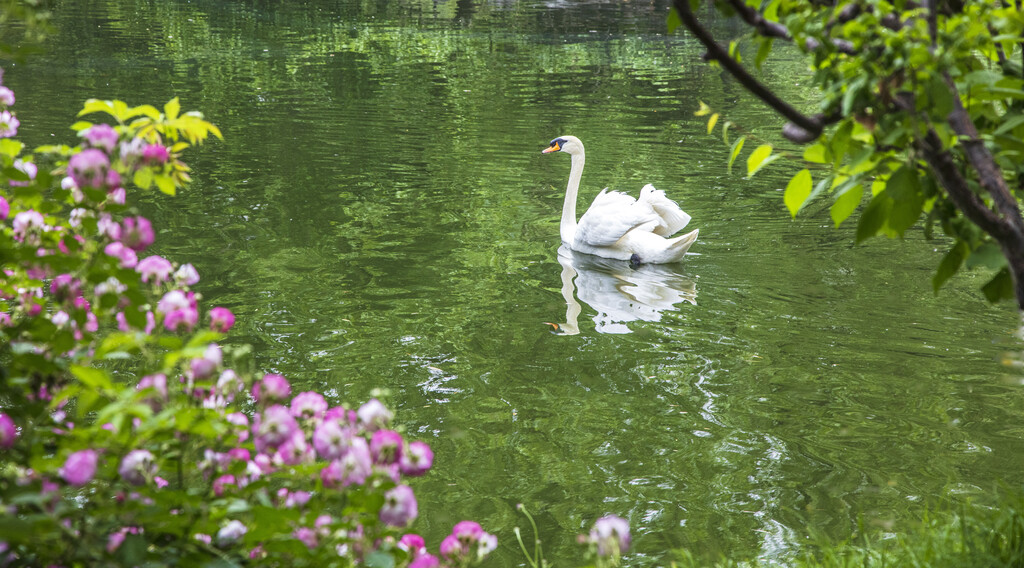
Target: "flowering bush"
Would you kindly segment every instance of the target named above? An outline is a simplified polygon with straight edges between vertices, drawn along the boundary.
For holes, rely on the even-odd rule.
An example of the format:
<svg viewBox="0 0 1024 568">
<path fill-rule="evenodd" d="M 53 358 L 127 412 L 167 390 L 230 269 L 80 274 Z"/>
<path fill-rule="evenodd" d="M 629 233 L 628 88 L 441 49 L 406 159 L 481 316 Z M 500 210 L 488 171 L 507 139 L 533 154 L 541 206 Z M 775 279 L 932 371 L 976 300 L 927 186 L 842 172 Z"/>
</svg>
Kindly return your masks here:
<svg viewBox="0 0 1024 568">
<path fill-rule="evenodd" d="M 245 350 L 219 345 L 236 321 L 232 312 L 220 306 L 205 311 L 195 286 L 201 279 L 195 267 L 146 253 L 156 238 L 152 223 L 128 206 L 127 187 L 173 193 L 191 180 L 180 153 L 220 132 L 197 112 L 182 113 L 176 98 L 160 109 L 147 105 L 131 107 L 119 101 L 88 100 L 79 116 L 105 115 L 112 123 L 77 121 L 78 146 L 45 146 L 29 154 L 15 138 L 20 124 L 13 111 L 14 93 L 0 86 L 0 326 L 0 565 L 289 565 L 464 566 L 481 560 L 496 547 L 496 538 L 471 521 L 460 522 L 440 547 L 441 558 L 428 553 L 422 538 L 406 531 L 420 513 L 409 479 L 427 473 L 434 459 L 428 444 L 405 439 L 386 406 L 376 398 L 358 406 L 333 405 L 317 392 L 293 393 L 287 378 L 269 373 L 255 378 L 232 365 Z"/>
</svg>

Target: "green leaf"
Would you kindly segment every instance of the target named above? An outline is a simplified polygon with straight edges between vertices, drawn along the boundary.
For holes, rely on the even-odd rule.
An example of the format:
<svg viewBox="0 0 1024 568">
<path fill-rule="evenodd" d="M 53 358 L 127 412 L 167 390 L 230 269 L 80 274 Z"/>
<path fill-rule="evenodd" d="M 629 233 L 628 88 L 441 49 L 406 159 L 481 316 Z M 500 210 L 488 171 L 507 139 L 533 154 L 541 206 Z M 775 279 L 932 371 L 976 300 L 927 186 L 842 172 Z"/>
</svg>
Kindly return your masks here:
<svg viewBox="0 0 1024 568">
<path fill-rule="evenodd" d="M 823 164 L 828 163 L 828 160 L 826 156 L 826 147 L 821 143 L 817 143 L 806 148 L 803 155 L 803 159 L 809 162 Z"/>
<path fill-rule="evenodd" d="M 1024 115 L 1015 115 L 1010 118 L 1003 117 L 1003 123 L 992 133 L 997 135 L 1005 133 L 1014 129 L 1024 123 Z"/>
<path fill-rule="evenodd" d="M 180 111 L 180 103 L 178 97 L 175 97 L 164 106 L 164 110 L 166 118 L 166 120 L 170 121 L 176 119 Z"/>
<path fill-rule="evenodd" d="M 928 85 L 928 98 L 933 116 L 946 117 L 953 109 L 953 95 L 950 91 L 949 86 L 939 76 L 934 76 Z"/>
<path fill-rule="evenodd" d="M 133 177 L 133 182 L 139 187 L 143 189 L 149 189 L 153 182 L 153 173 L 151 169 L 146 167 L 143 167 L 136 171 Z"/>
<path fill-rule="evenodd" d="M 5 138 L 0 140 L 0 155 L 5 155 L 12 158 L 17 156 L 24 148 L 24 144 L 13 139 Z"/>
<path fill-rule="evenodd" d="M 808 169 L 803 169 L 791 178 L 784 192 L 784 202 L 792 217 L 794 218 L 809 196 L 812 188 L 812 175 Z"/>
<path fill-rule="evenodd" d="M 113 103 L 110 101 L 104 101 L 97 99 L 88 99 L 84 105 L 82 110 L 77 114 L 80 116 L 96 112 L 105 112 L 114 116 L 113 107 Z"/>
<path fill-rule="evenodd" d="M 719 114 L 714 112 L 709 119 L 707 125 L 707 133 L 710 134 L 713 130 L 719 118 Z"/>
<path fill-rule="evenodd" d="M 903 165 L 890 176 L 886 183 L 886 191 L 890 197 L 897 201 L 908 200 L 914 196 L 920 194 L 920 186 L 916 169 L 911 166 Z"/>
<path fill-rule="evenodd" d="M 159 120 L 160 116 L 160 111 L 151 105 L 146 104 L 131 108 L 128 112 L 129 117 L 133 117 L 141 115 L 149 118 L 153 120 Z"/>
<path fill-rule="evenodd" d="M 1001 269 L 1007 266 L 1007 260 L 998 246 L 993 243 L 986 243 L 971 251 L 970 256 L 966 258 L 965 268 L 972 269 L 978 267 L 982 267 L 992 269 Z"/>
<path fill-rule="evenodd" d="M 94 124 L 87 121 L 78 121 L 71 125 L 71 129 L 77 132 L 90 128 Z"/>
<path fill-rule="evenodd" d="M 731 150 L 730 157 L 728 161 L 728 172 L 731 173 L 732 166 L 736 159 L 739 155 L 743 147 L 746 137 L 747 136 L 742 136 L 733 143 Z"/>
<path fill-rule="evenodd" d="M 841 111 L 843 116 L 849 116 L 856 101 L 859 94 L 866 84 L 869 75 L 860 75 L 846 86 L 846 90 L 843 97 Z"/>
<path fill-rule="evenodd" d="M 859 219 L 855 239 L 858 244 L 865 240 L 878 234 L 888 218 L 892 205 L 892 200 L 888 196 L 884 190 L 873 197 Z"/>
<path fill-rule="evenodd" d="M 752 176 L 760 169 L 767 164 L 766 160 L 770 157 L 773 149 L 770 144 L 763 144 L 754 150 L 748 157 L 747 162 L 748 176 Z"/>
<path fill-rule="evenodd" d="M 990 303 L 995 303 L 1001 300 L 1014 299 L 1014 290 L 1012 278 L 1007 267 L 997 273 L 989 282 L 982 287 L 982 291 L 987 299 Z"/>
<path fill-rule="evenodd" d="M 371 553 L 365 559 L 366 566 L 370 568 L 394 568 L 395 564 L 395 560 L 391 555 L 379 550 Z"/>
<path fill-rule="evenodd" d="M 897 200 L 893 200 L 893 203 L 887 224 L 889 229 L 902 237 L 907 229 L 913 226 L 917 221 L 923 210 L 924 199 L 918 192 L 907 199 Z"/>
<path fill-rule="evenodd" d="M 936 272 L 932 279 L 933 289 L 936 294 L 944 283 L 958 271 L 966 255 L 968 254 L 969 248 L 965 242 L 958 240 L 946 255 L 942 259 Z"/>
<path fill-rule="evenodd" d="M 672 34 L 682 23 L 681 19 L 678 13 L 674 7 L 671 7 L 668 14 L 667 19 L 667 28 L 668 34 Z"/>
<path fill-rule="evenodd" d="M 112 388 L 112 384 L 105 371 L 98 369 L 77 365 L 71 365 L 71 373 L 82 383 L 87 386 L 97 390 L 108 390 Z"/>
<path fill-rule="evenodd" d="M 835 224 L 836 229 L 854 212 L 861 202 L 864 192 L 864 186 L 860 183 L 856 183 L 845 188 L 836 194 L 835 200 L 830 209 L 830 215 Z"/>
<path fill-rule="evenodd" d="M 160 191 L 170 196 L 174 196 L 176 191 L 176 186 L 174 180 L 171 176 L 163 174 L 154 174 L 153 179 Z"/>
<path fill-rule="evenodd" d="M 773 39 L 769 38 L 762 38 L 760 44 L 755 60 L 755 66 L 760 69 L 772 51 Z M 779 2 L 775 2 L 776 6 Z"/>
</svg>

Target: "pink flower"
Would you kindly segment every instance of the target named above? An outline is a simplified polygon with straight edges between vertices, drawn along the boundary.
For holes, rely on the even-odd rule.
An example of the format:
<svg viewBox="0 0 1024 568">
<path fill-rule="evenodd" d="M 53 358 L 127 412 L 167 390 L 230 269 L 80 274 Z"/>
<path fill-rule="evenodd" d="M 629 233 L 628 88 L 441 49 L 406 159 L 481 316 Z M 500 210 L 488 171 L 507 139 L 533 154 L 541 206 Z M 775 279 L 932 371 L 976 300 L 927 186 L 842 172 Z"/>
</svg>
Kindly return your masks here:
<svg viewBox="0 0 1024 568">
<path fill-rule="evenodd" d="M 101 123 L 92 126 L 85 130 L 81 134 L 87 144 L 93 148 L 104 150 L 108 155 L 116 147 L 119 137 L 118 133 L 109 124 Z"/>
<path fill-rule="evenodd" d="M 253 426 L 254 432 L 254 442 L 257 450 L 261 452 L 270 449 L 277 449 L 294 435 L 299 429 L 297 424 L 287 408 L 279 405 L 268 407 L 261 415 L 258 415 L 259 421 Z"/>
<path fill-rule="evenodd" d="M 166 400 L 168 395 L 167 384 L 167 379 L 166 375 L 162 373 L 143 376 L 140 380 L 137 386 L 137 390 L 153 389 L 162 400 Z"/>
<path fill-rule="evenodd" d="M 218 497 L 223 496 L 224 492 L 227 487 L 236 486 L 236 480 L 235 476 L 228 474 L 219 477 L 213 482 L 212 487 L 214 494 Z"/>
<path fill-rule="evenodd" d="M 165 146 L 158 144 L 150 144 L 143 149 L 142 154 L 142 159 L 144 163 L 151 165 L 166 163 L 169 158 L 169 151 Z"/>
<path fill-rule="evenodd" d="M 15 96 L 13 91 L 9 88 L 4 86 L 0 86 L 0 104 L 9 107 L 15 105 Z"/>
<path fill-rule="evenodd" d="M 13 446 L 18 435 L 17 430 L 13 421 L 7 414 L 0 413 L 0 448 L 7 449 Z"/>
<path fill-rule="evenodd" d="M 318 393 L 310 391 L 306 391 L 298 394 L 293 399 L 291 405 L 291 413 L 297 418 L 307 420 L 320 420 L 329 407 L 323 396 Z"/>
<path fill-rule="evenodd" d="M 97 467 L 98 455 L 96 451 L 91 449 L 87 449 L 72 453 L 67 458 L 63 466 L 59 471 L 60 476 L 68 483 L 75 486 L 81 486 L 86 484 L 94 478 Z"/>
<path fill-rule="evenodd" d="M 123 458 L 119 467 L 118 472 L 127 483 L 134 485 L 142 485 L 156 472 L 156 466 L 153 454 L 147 450 L 132 450 Z"/>
<path fill-rule="evenodd" d="M 194 285 L 200 281 L 200 277 L 198 272 L 192 264 L 188 263 L 180 266 L 174 275 L 174 279 L 179 285 L 190 286 Z"/>
<path fill-rule="evenodd" d="M 54 298 L 58 303 L 67 303 L 82 295 L 82 289 L 81 282 L 70 274 L 67 273 L 56 276 L 51 283 L 50 291 Z"/>
<path fill-rule="evenodd" d="M 231 311 L 226 308 L 220 307 L 216 307 L 210 310 L 210 317 L 211 319 L 210 326 L 212 330 L 222 333 L 227 333 L 233 326 L 235 322 L 235 317 Z"/>
<path fill-rule="evenodd" d="M 184 293 L 178 290 L 172 290 L 162 297 L 157 306 L 158 311 L 164 314 L 164 327 L 170 331 L 178 331 L 183 330 L 190 332 L 198 321 L 198 309 L 196 300 L 193 292 Z M 148 257 L 145 261 L 152 257 Z"/>
<path fill-rule="evenodd" d="M 109 535 L 106 549 L 108 553 L 113 553 L 122 545 L 128 534 L 138 534 L 142 531 L 137 527 L 124 527 Z"/>
<path fill-rule="evenodd" d="M 401 435 L 396 432 L 389 430 L 377 430 L 372 436 L 369 446 L 374 463 L 386 465 L 397 463 L 400 459 L 403 442 Z"/>
<path fill-rule="evenodd" d="M 304 463 L 313 463 L 315 456 L 306 441 L 304 433 L 300 430 L 296 430 L 291 437 L 278 447 L 278 455 L 283 463 L 290 465 L 296 465 Z"/>
<path fill-rule="evenodd" d="M 439 548 L 439 552 L 444 558 L 460 562 L 473 558 L 481 560 L 497 547 L 497 540 L 495 536 L 485 532 L 479 524 L 473 521 L 461 521 L 454 526 L 451 534 L 443 540 Z"/>
<path fill-rule="evenodd" d="M 407 525 L 418 516 L 418 506 L 412 489 L 405 485 L 398 485 L 384 494 L 385 502 L 379 513 L 380 520 L 387 525 L 402 527 Z"/>
<path fill-rule="evenodd" d="M 110 242 L 104 249 L 104 253 L 114 258 L 118 259 L 121 268 L 135 268 L 138 263 L 137 255 L 133 250 L 125 246 L 120 242 Z"/>
<path fill-rule="evenodd" d="M 209 534 L 197 533 L 192 537 L 198 541 L 208 545 L 212 543 L 212 538 Z"/>
<path fill-rule="evenodd" d="M 290 384 L 283 376 L 275 374 L 265 374 L 262 380 L 254 384 L 253 389 L 253 396 L 258 402 L 267 403 L 286 400 L 290 396 L 291 390 Z"/>
<path fill-rule="evenodd" d="M 120 205 L 124 205 L 126 201 L 126 190 L 122 187 L 115 187 L 108 191 L 107 197 L 110 202 L 114 204 Z"/>
<path fill-rule="evenodd" d="M 28 178 L 28 180 L 34 180 L 38 172 L 38 168 L 36 164 L 32 162 L 28 162 L 18 159 L 13 164 L 15 169 L 25 174 Z M 12 180 L 8 183 L 12 186 L 20 187 L 29 186 L 29 181 L 18 181 Z"/>
<path fill-rule="evenodd" d="M 39 230 L 44 230 L 45 226 L 45 221 L 43 217 L 39 212 L 30 209 L 16 214 L 12 222 L 13 233 L 16 240 L 21 241 L 31 234 Z"/>
<path fill-rule="evenodd" d="M 429 553 L 425 553 L 418 556 L 408 565 L 408 568 L 436 568 L 440 566 L 439 558 Z"/>
<path fill-rule="evenodd" d="M 4 197 L 0 196 L 0 220 L 4 220 L 8 218 L 10 209 L 9 203 Z"/>
<path fill-rule="evenodd" d="M 152 282 L 154 284 L 161 284 L 167 280 L 174 268 L 169 261 L 159 256 L 149 256 L 140 261 L 136 267 L 136 271 L 140 273 L 144 282 Z M 177 291 L 174 292 L 182 293 Z"/>
<path fill-rule="evenodd" d="M 312 549 L 318 545 L 318 540 L 316 532 L 312 529 L 307 527 L 302 527 L 295 530 L 293 536 L 298 540 L 307 546 L 307 548 Z"/>
<path fill-rule="evenodd" d="M 194 378 L 199 380 L 206 379 L 212 376 L 216 370 L 222 363 L 223 355 L 221 350 L 217 344 L 211 343 L 206 348 L 202 357 L 192 359 L 190 363 L 190 369 Z"/>
<path fill-rule="evenodd" d="M 423 475 L 432 467 L 433 457 L 433 452 L 426 443 L 419 441 L 410 442 L 401 454 L 399 464 L 402 474 L 415 477 Z"/>
<path fill-rule="evenodd" d="M 0 113 L 0 138 L 8 138 L 17 135 L 17 132 L 20 122 L 11 112 L 5 110 Z"/>
<path fill-rule="evenodd" d="M 137 252 L 143 251 L 155 241 L 155 235 L 152 226 L 149 220 L 140 216 L 125 218 L 122 223 L 122 234 L 121 239 L 124 244 Z"/>
<path fill-rule="evenodd" d="M 90 187 L 99 188 L 104 185 L 110 164 L 109 159 L 103 151 L 93 148 L 88 148 L 72 156 L 68 164 L 68 172 L 78 188 Z M 1 122 L 3 113 L 0 113 Z"/>
<path fill-rule="evenodd" d="M 392 414 L 378 399 L 372 399 L 360 407 L 358 411 L 358 416 L 360 421 L 366 430 L 372 432 L 382 428 L 386 427 L 392 418 Z"/>
<path fill-rule="evenodd" d="M 631 538 L 629 524 L 625 519 L 614 515 L 608 515 L 597 520 L 589 536 L 589 540 L 597 545 L 599 556 L 618 556 L 628 550 Z"/>
<path fill-rule="evenodd" d="M 321 479 L 326 487 L 346 487 L 353 484 L 362 485 L 372 472 L 372 461 L 367 443 L 363 438 L 357 437 L 352 439 L 350 447 L 341 458 L 332 461 L 321 472 Z"/>
<path fill-rule="evenodd" d="M 425 541 L 421 535 L 409 533 L 402 536 L 398 544 L 398 548 L 409 552 L 412 557 L 416 557 L 426 553 Z"/>
<path fill-rule="evenodd" d="M 348 429 L 344 428 L 335 420 L 325 420 L 315 428 L 312 439 L 314 447 L 321 458 L 328 461 L 340 458 L 350 445 L 352 438 L 352 433 Z"/>
<path fill-rule="evenodd" d="M 219 544 L 224 545 L 233 544 L 242 538 L 247 532 L 247 527 L 241 522 L 237 520 L 232 520 L 219 530 L 217 534 L 217 540 Z"/>
<path fill-rule="evenodd" d="M 246 441 L 249 436 L 249 422 L 248 418 L 245 414 L 238 412 L 233 412 L 224 417 L 228 422 L 236 426 L 235 432 L 240 443 Z"/>
</svg>

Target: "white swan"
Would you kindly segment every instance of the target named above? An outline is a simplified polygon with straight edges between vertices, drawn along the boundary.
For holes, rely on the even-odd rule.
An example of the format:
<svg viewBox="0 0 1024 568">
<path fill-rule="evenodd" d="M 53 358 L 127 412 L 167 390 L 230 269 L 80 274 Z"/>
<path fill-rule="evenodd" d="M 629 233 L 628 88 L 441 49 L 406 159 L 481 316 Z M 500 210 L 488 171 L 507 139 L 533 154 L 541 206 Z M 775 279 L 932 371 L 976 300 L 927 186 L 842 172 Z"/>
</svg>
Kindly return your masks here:
<svg viewBox="0 0 1024 568">
<path fill-rule="evenodd" d="M 668 238 L 688 224 L 691 218 L 661 191 L 648 184 L 642 188 L 639 199 L 614 191 L 602 190 L 582 217 L 576 222 L 576 203 L 580 181 L 585 161 L 584 145 L 575 136 L 562 136 L 551 141 L 543 153 L 565 152 L 571 155 L 571 168 L 560 225 L 561 240 L 572 250 L 618 260 L 630 260 L 633 264 L 646 263 L 662 264 L 680 261 L 698 236 L 698 230 L 673 238 Z"/>
</svg>

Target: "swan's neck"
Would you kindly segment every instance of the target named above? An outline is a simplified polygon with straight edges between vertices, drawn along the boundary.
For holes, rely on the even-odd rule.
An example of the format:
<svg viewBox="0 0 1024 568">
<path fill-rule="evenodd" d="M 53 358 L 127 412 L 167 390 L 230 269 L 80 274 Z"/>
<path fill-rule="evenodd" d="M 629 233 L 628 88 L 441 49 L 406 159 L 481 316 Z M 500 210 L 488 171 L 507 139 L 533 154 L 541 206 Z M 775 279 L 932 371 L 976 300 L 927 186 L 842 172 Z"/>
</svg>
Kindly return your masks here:
<svg viewBox="0 0 1024 568">
<path fill-rule="evenodd" d="M 575 154 L 571 156 L 571 169 L 565 197 L 560 225 L 560 230 L 561 240 L 567 244 L 571 244 L 577 228 L 576 213 L 576 205 L 579 186 L 585 161 L 585 154 Z"/>
</svg>

